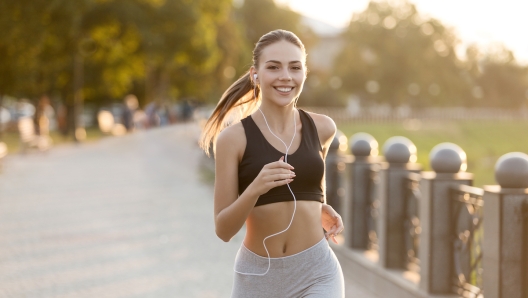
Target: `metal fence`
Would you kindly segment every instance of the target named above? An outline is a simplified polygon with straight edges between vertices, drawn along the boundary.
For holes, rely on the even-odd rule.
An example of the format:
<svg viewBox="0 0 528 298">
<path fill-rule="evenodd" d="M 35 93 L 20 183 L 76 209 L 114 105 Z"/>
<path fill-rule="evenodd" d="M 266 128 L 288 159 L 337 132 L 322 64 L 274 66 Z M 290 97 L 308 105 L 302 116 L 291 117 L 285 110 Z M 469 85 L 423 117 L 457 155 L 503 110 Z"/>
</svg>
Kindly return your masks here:
<svg viewBox="0 0 528 298">
<path fill-rule="evenodd" d="M 405 191 L 404 198 L 404 212 L 405 212 L 403 224 L 404 234 L 404 241 L 406 256 L 406 266 L 408 270 L 418 273 L 420 266 L 420 261 L 418 255 L 419 243 L 420 239 L 421 229 L 419 214 L 419 207 L 421 199 L 421 194 L 419 184 L 421 178 L 420 174 L 414 173 L 408 173 L 402 182 L 405 184 L 404 191 Z"/>
<path fill-rule="evenodd" d="M 357 240 L 367 234 L 366 245 L 352 241 L 346 242 L 351 249 L 378 252 L 378 265 L 392 270 L 399 269 L 419 277 L 417 292 L 424 291 L 431 294 L 454 295 L 465 298 L 492 298 L 497 297 L 528 298 L 528 184 L 523 177 L 528 173 L 528 155 L 512 158 L 508 163 L 510 169 L 495 173 L 498 181 L 506 181 L 507 185 L 484 188 L 471 187 L 473 174 L 460 172 L 448 172 L 454 162 L 444 158 L 456 156 L 455 151 L 448 152 L 452 146 L 444 146 L 447 154 L 436 160 L 431 156 L 432 169 L 437 167 L 439 172 L 417 172 L 417 165 L 411 162 L 405 163 L 398 161 L 404 154 L 384 151 L 387 160 L 392 155 L 393 160 L 383 161 L 382 159 L 348 155 L 346 166 L 352 170 L 346 179 L 336 185 L 347 184 L 348 196 L 342 199 L 349 201 L 347 214 L 352 214 L 361 220 L 349 222 L 357 225 L 351 229 L 354 233 L 346 235 Z M 344 176 L 343 164 L 335 163 L 340 167 L 336 172 Z M 372 144 L 371 138 L 360 144 L 364 153 L 365 144 Z M 397 148 L 404 148 L 406 144 L 402 143 Z M 352 150 L 356 144 L 349 144 Z M 511 181 L 518 181 L 516 187 Z M 496 169 L 501 168 L 498 161 Z"/>
<path fill-rule="evenodd" d="M 454 288 L 454 292 L 465 298 L 478 298 L 482 297 L 482 258 L 483 254 L 482 250 L 483 226 L 483 200 L 484 190 L 480 188 L 472 187 L 465 185 L 457 185 L 452 187 L 451 192 L 451 198 L 454 202 L 453 207 L 453 215 L 454 229 L 453 234 Z"/>
<path fill-rule="evenodd" d="M 367 168 L 366 172 L 368 184 L 367 187 L 367 196 L 369 204 L 366 211 L 368 215 L 367 217 L 368 219 L 367 225 L 368 229 L 368 249 L 371 250 L 377 251 L 379 248 L 378 236 L 377 231 L 377 223 L 379 216 L 379 210 L 380 202 L 378 194 L 380 178 L 379 180 L 379 165 L 373 164 L 371 167 Z"/>
</svg>

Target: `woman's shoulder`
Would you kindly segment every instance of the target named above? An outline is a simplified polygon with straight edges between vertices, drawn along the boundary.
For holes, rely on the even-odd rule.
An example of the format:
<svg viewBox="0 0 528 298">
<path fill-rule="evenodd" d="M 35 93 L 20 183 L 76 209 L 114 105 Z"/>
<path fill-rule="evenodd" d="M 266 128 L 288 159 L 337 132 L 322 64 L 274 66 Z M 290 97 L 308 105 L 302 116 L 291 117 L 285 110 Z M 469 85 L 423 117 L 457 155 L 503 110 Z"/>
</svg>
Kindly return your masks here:
<svg viewBox="0 0 528 298">
<path fill-rule="evenodd" d="M 312 118 L 314 122 L 321 140 L 324 140 L 324 143 L 329 140 L 333 139 L 334 136 L 337 130 L 336 124 L 335 123 L 333 119 L 326 115 L 312 112 L 304 111 Z"/>
<path fill-rule="evenodd" d="M 246 144 L 246 140 L 244 128 L 241 122 L 238 122 L 225 128 L 219 133 L 216 144 L 217 150 L 223 148 L 240 149 L 244 149 Z"/>
</svg>

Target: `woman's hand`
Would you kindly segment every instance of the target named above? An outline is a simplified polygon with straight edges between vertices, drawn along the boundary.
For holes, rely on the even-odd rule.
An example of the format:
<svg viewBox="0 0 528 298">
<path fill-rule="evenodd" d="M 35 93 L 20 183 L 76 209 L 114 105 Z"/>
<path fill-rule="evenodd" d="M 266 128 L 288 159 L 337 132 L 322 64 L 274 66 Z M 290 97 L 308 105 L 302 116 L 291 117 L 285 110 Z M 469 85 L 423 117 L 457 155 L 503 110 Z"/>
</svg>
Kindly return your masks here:
<svg viewBox="0 0 528 298">
<path fill-rule="evenodd" d="M 287 184 L 293 181 L 295 174 L 292 170 L 294 169 L 292 166 L 285 162 L 283 162 L 284 156 L 282 156 L 278 161 L 267 164 L 264 166 L 258 175 L 251 184 L 252 188 L 259 196 L 266 193 L 271 189 L 279 186 Z"/>
<path fill-rule="evenodd" d="M 322 227 L 326 230 L 325 236 L 327 240 L 330 236 L 334 242 L 334 243 L 338 243 L 335 236 L 343 231 L 344 227 L 342 219 L 340 215 L 329 205 L 323 203 L 322 208 Z"/>
</svg>

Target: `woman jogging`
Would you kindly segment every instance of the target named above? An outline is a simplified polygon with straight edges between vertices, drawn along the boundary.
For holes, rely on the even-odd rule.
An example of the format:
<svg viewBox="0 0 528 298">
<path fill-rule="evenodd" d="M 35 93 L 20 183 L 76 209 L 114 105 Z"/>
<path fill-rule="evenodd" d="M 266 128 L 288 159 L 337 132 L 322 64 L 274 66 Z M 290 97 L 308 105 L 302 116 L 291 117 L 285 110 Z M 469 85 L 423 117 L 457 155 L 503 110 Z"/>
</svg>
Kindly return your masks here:
<svg viewBox="0 0 528 298">
<path fill-rule="evenodd" d="M 236 258 L 234 268 L 235 274 L 232 297 L 272 297 L 276 298 L 303 297 L 344 297 L 344 282 L 340 265 L 326 240 L 336 241 L 335 236 L 343 230 L 342 218 L 325 201 L 324 160 L 336 132 L 335 122 L 327 116 L 304 111 L 295 107 L 307 75 L 305 47 L 297 36 L 290 31 L 276 30 L 263 35 L 257 43 L 253 52 L 253 63 L 248 72 L 227 89 L 205 126 L 201 141 L 202 148 L 208 152 L 211 143 L 215 153 L 216 167 L 214 197 L 214 212 L 217 237 L 227 242 L 246 224 L 246 235 Z"/>
</svg>

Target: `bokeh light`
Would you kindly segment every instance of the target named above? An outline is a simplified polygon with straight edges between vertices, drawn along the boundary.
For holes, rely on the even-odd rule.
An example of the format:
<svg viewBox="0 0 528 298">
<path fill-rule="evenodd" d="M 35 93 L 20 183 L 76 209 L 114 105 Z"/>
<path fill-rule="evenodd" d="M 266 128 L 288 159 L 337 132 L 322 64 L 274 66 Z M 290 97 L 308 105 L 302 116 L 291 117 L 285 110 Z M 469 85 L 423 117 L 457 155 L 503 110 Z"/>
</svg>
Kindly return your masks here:
<svg viewBox="0 0 528 298">
<path fill-rule="evenodd" d="M 111 132 L 112 129 L 114 125 L 114 118 L 112 114 L 108 111 L 103 110 L 98 113 L 98 119 L 99 127 L 102 132 L 107 133 Z"/>
</svg>

